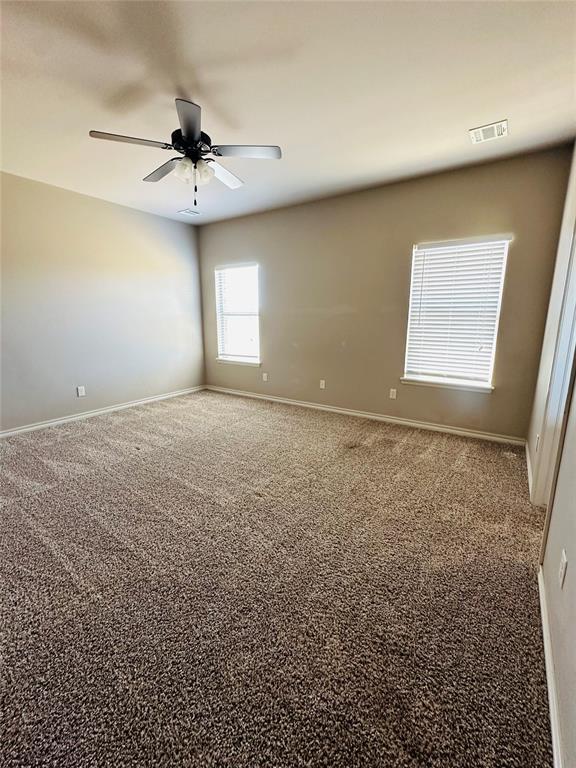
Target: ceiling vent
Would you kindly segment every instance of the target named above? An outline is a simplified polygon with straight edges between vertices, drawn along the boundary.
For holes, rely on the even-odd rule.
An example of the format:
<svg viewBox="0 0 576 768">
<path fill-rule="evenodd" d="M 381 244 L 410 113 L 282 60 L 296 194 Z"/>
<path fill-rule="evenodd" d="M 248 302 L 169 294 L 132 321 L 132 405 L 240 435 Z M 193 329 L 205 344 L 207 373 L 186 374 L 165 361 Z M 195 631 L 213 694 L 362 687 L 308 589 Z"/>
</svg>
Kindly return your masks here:
<svg viewBox="0 0 576 768">
<path fill-rule="evenodd" d="M 496 139 L 502 138 L 508 135 L 508 120 L 503 120 L 501 121 L 468 130 L 470 137 L 473 144 L 477 144 Z"/>
<path fill-rule="evenodd" d="M 179 210 L 178 212 L 179 214 L 192 216 L 193 215 L 199 215 L 199 211 L 191 209 L 192 208 L 185 208 L 187 209 Z"/>
</svg>

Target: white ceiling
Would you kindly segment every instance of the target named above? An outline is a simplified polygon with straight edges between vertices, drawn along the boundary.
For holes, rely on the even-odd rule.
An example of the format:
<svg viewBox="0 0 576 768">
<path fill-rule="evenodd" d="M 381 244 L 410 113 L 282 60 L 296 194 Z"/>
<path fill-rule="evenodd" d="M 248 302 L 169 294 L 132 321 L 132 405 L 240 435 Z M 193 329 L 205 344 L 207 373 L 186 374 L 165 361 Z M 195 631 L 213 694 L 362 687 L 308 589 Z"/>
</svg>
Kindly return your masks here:
<svg viewBox="0 0 576 768">
<path fill-rule="evenodd" d="M 215 143 L 278 143 L 284 148 L 282 161 L 228 159 L 221 161 L 247 183 L 233 191 L 214 181 L 199 190 L 200 216 L 184 220 L 203 223 L 462 164 L 474 163 L 570 139 L 576 134 L 576 2 L 283 2 L 2 2 L 2 169 L 8 172 L 175 219 L 179 209 L 192 205 L 192 189 L 171 176 L 154 185 L 140 179 L 171 156 L 167 151 L 89 139 L 90 128 L 168 142 L 177 121 L 173 100 L 178 94 L 199 102 L 203 109 L 203 127 Z M 472 146 L 467 129 L 508 117 L 510 134 L 506 139 Z"/>
</svg>

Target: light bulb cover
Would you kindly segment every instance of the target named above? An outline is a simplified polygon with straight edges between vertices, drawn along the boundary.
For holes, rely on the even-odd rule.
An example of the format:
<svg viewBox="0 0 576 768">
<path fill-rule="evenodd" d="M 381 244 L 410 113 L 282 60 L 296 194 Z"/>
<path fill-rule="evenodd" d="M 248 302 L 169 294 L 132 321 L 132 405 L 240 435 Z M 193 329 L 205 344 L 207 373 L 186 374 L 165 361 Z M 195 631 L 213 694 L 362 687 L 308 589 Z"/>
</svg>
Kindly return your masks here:
<svg viewBox="0 0 576 768">
<path fill-rule="evenodd" d="M 176 166 L 174 170 L 174 175 L 180 180 L 186 183 L 192 183 L 194 180 L 194 165 L 191 159 L 185 156 Z"/>
<path fill-rule="evenodd" d="M 188 184 L 194 183 L 195 179 L 198 186 L 207 184 L 214 176 L 214 171 L 207 162 L 201 159 L 197 161 L 195 173 L 194 163 L 190 158 L 185 157 L 175 166 L 174 174 L 178 179 Z"/>
<path fill-rule="evenodd" d="M 198 186 L 207 184 L 214 176 L 214 171 L 210 165 L 210 164 L 201 159 L 197 163 L 197 182 Z"/>
</svg>

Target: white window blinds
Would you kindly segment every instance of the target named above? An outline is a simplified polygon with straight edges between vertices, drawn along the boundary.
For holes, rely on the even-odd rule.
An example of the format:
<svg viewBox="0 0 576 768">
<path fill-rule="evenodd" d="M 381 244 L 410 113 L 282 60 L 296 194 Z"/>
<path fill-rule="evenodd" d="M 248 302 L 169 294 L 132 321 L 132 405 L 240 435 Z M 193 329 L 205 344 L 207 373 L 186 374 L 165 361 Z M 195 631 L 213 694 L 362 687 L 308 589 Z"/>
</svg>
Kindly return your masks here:
<svg viewBox="0 0 576 768">
<path fill-rule="evenodd" d="M 491 387 L 504 275 L 510 238 L 502 236 L 481 241 L 458 241 L 417 245 L 413 250 L 410 302 L 405 365 L 405 378 L 422 382 Z"/>
<path fill-rule="evenodd" d="M 258 265 L 241 265 L 215 269 L 218 359 L 236 362 L 258 363 L 260 359 L 259 340 L 259 307 L 258 284 Z"/>
</svg>

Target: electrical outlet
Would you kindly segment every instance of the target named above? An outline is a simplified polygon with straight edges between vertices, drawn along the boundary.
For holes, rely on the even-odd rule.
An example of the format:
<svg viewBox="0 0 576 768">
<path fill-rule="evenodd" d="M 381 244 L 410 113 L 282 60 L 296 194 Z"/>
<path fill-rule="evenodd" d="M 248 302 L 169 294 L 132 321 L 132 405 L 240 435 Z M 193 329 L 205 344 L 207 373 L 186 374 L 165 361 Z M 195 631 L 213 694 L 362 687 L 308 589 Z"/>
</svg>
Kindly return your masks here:
<svg viewBox="0 0 576 768">
<path fill-rule="evenodd" d="M 85 386 L 77 386 L 76 390 L 77 392 L 77 397 L 85 397 L 86 395 L 86 393 Z"/>
<path fill-rule="evenodd" d="M 324 379 L 321 379 L 320 382 L 319 387 L 320 385 L 320 389 L 325 389 L 326 387 L 326 383 Z"/>
<path fill-rule="evenodd" d="M 567 568 L 568 563 L 565 549 L 563 549 L 561 555 L 559 569 L 558 573 L 558 577 L 560 589 L 562 589 L 564 584 Z"/>
<path fill-rule="evenodd" d="M 395 388 L 391 388 L 389 391 L 389 398 L 395 400 L 397 397 L 397 391 Z"/>
<path fill-rule="evenodd" d="M 267 382 L 268 380 L 268 374 L 269 373 L 265 372 L 262 374 L 262 378 L 264 382 Z"/>
</svg>

